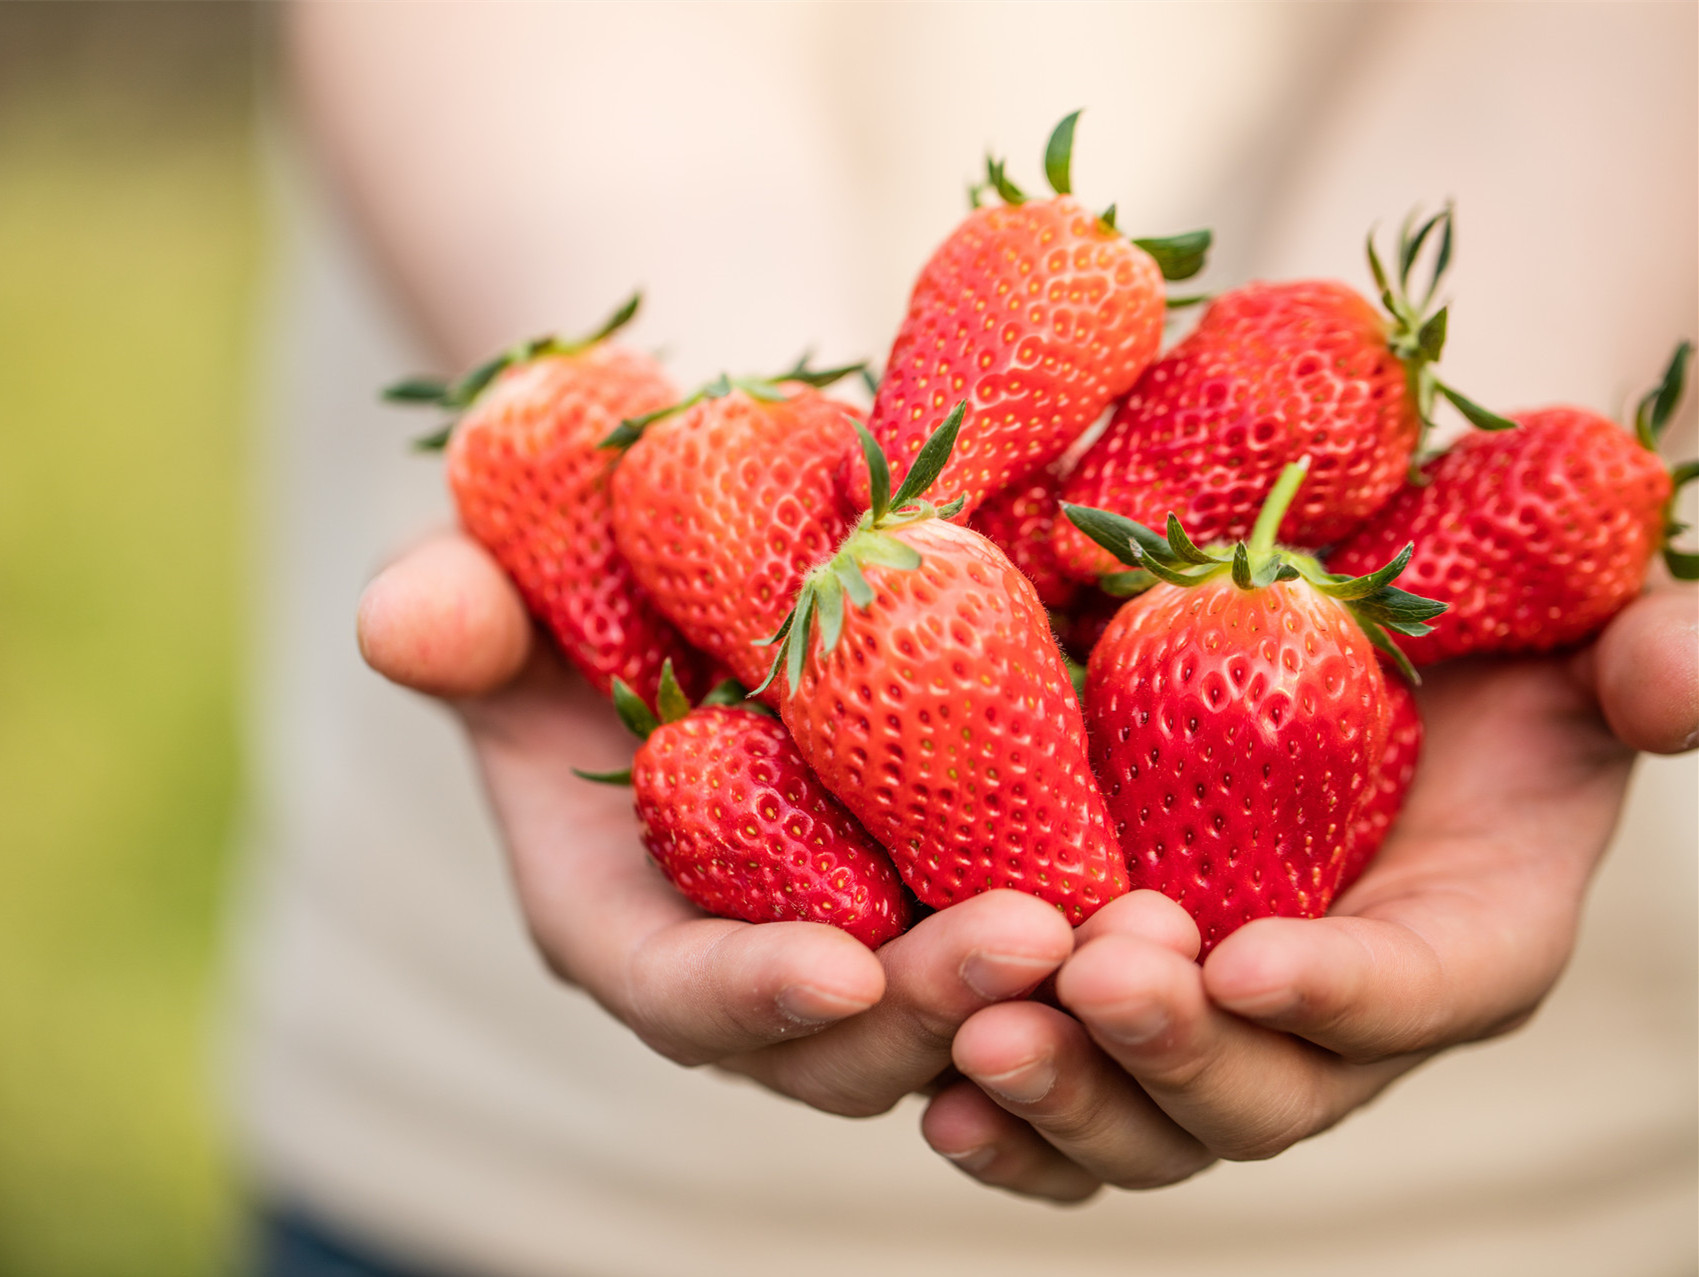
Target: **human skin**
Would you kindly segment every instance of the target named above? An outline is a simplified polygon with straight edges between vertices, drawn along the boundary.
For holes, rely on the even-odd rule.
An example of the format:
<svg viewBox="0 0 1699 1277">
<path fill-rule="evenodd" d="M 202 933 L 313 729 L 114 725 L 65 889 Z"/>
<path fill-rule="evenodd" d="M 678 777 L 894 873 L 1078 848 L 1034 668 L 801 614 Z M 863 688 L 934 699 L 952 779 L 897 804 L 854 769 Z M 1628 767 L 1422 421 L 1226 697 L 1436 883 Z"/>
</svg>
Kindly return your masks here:
<svg viewBox="0 0 1699 1277">
<path fill-rule="evenodd" d="M 485 552 L 458 533 L 445 532 L 407 552 L 371 582 L 357 617 L 361 652 L 378 673 L 448 703 L 462 718 L 484 777 L 533 938 L 555 974 L 586 989 L 652 1047 L 683 1065 L 717 1064 L 830 1113 L 872 1116 L 914 1091 L 939 1088 L 921 1121 L 924 1138 L 971 1177 L 1027 1196 L 1077 1202 L 1106 1185 L 1143 1189 L 1182 1180 L 1218 1159 L 1264 1159 L 1330 1126 L 1417 1064 L 1448 1047 L 1505 1033 L 1526 1021 L 1558 978 L 1574 946 L 1581 901 L 1619 813 L 1636 749 L 1679 753 L 1699 734 L 1699 597 L 1684 587 L 1643 596 L 1583 652 L 1558 658 L 1466 662 L 1433 670 L 1419 694 L 1427 726 L 1424 759 L 1398 826 L 1368 871 L 1323 920 L 1261 919 L 1236 932 L 1199 967 L 1197 931 L 1181 908 L 1152 891 L 1123 897 L 1072 933 L 1053 908 L 1012 892 L 993 892 L 932 916 L 874 953 L 830 927 L 801 923 L 755 925 L 701 916 L 645 862 L 627 812 L 568 774 L 604 735 L 611 715 L 536 637 L 515 591 Z M 1020 999 L 1053 972 L 1059 1007 Z"/>
</svg>

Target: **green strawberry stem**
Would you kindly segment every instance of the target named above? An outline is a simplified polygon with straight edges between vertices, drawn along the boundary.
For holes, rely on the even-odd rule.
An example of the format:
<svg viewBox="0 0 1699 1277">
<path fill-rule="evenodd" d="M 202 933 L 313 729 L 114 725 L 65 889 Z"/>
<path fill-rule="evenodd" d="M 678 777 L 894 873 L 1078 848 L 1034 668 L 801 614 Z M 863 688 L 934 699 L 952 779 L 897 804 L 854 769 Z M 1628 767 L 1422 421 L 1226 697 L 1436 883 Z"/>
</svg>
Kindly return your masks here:
<svg viewBox="0 0 1699 1277">
<path fill-rule="evenodd" d="M 1306 456 L 1285 467 L 1262 507 L 1253 528 L 1247 547 L 1253 570 L 1268 561 L 1274 553 L 1278 528 L 1307 473 L 1310 465 L 1310 458 Z"/>
<path fill-rule="evenodd" d="M 683 411 L 704 400 L 718 400 L 738 389 L 760 402 L 769 403 L 783 402 L 792 396 L 783 389 L 783 383 L 796 382 L 817 389 L 823 389 L 848 376 L 859 373 L 866 377 L 869 365 L 863 361 L 825 369 L 813 369 L 808 366 L 813 352 L 805 352 L 791 369 L 772 377 L 730 377 L 724 372 L 676 403 L 637 417 L 625 419 L 598 444 L 598 448 L 615 448 L 623 450 L 635 443 L 649 425 Z"/>
<path fill-rule="evenodd" d="M 459 417 L 502 371 L 540 357 L 578 354 L 609 338 L 632 321 L 640 309 L 642 294 L 636 291 L 594 331 L 580 338 L 567 341 L 552 335 L 541 336 L 518 344 L 489 359 L 454 382 L 423 376 L 408 377 L 386 388 L 381 397 L 390 402 L 431 405 L 452 410 L 457 415 L 438 430 L 413 441 L 417 451 L 439 451 L 447 445 Z"/>
<path fill-rule="evenodd" d="M 1176 515 L 1169 513 L 1165 535 L 1116 513 L 1062 502 L 1062 510 L 1072 524 L 1130 568 L 1144 570 L 1157 580 L 1188 589 L 1228 574 L 1239 589 L 1252 590 L 1299 579 L 1342 603 L 1372 644 L 1387 654 L 1411 683 L 1420 683 L 1419 676 L 1389 635 L 1393 632 L 1417 638 L 1433 631 L 1427 622 L 1446 611 L 1446 604 L 1401 590 L 1390 584 L 1406 567 L 1415 549 L 1412 543 L 1380 570 L 1355 578 L 1329 573 L 1311 556 L 1276 545 L 1276 530 L 1308 471 L 1308 458 L 1286 466 L 1262 508 L 1249 541 L 1201 548 L 1192 543 Z"/>
<path fill-rule="evenodd" d="M 860 422 L 854 423 L 869 470 L 870 504 L 832 558 L 814 568 L 802 582 L 794 606 L 774 634 L 758 642 L 758 646 L 778 645 L 766 679 L 750 695 L 765 691 L 784 667 L 792 695 L 799 685 L 816 620 L 824 654 L 833 651 L 841 635 L 846 595 L 852 605 L 864 611 L 873 601 L 874 593 L 862 569 L 869 564 L 903 571 L 916 569 L 923 560 L 914 548 L 889 534 L 892 530 L 931 518 L 951 518 L 962 510 L 964 499 L 959 497 L 938 507 L 923 497 L 947 464 L 965 416 L 966 403 L 963 399 L 924 443 L 895 494 L 891 494 L 889 462 L 879 444 Z"/>
<path fill-rule="evenodd" d="M 641 740 L 645 740 L 662 725 L 678 721 L 698 707 L 714 705 L 739 705 L 758 713 L 769 713 L 762 705 L 744 703 L 745 688 L 733 678 L 715 685 L 694 708 L 677 681 L 670 658 L 664 662 L 658 685 L 656 710 L 652 710 L 630 686 L 617 676 L 612 679 L 612 697 L 616 711 L 627 728 Z M 631 768 L 595 773 L 572 767 L 571 772 L 581 779 L 604 784 L 627 785 L 631 784 Z"/>
</svg>

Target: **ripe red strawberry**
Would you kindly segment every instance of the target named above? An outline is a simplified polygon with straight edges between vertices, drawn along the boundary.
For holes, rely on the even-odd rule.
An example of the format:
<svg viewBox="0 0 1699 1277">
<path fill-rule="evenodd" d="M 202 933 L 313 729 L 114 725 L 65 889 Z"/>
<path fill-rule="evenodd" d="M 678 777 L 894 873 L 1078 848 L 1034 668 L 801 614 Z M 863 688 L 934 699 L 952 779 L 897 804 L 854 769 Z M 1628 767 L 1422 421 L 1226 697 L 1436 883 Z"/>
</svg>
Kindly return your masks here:
<svg viewBox="0 0 1699 1277">
<path fill-rule="evenodd" d="M 1051 544 L 1051 534 L 1060 514 L 1058 494 L 1061 478 L 1046 470 L 987 499 L 973 514 L 968 525 L 998 546 L 1032 584 L 1046 607 L 1055 610 L 1066 609 L 1079 595 L 1081 586 L 1063 575 Z"/>
<path fill-rule="evenodd" d="M 613 530 L 618 546 L 651 599 L 692 643 L 721 662 L 750 687 L 763 681 L 771 656 L 753 644 L 774 632 L 790 608 L 805 572 L 833 552 L 851 526 L 837 506 L 836 478 L 842 454 L 855 448 L 856 409 L 816 390 L 854 368 L 811 372 L 801 365 L 777 382 L 718 380 L 677 413 L 637 424 L 631 433 L 640 432 L 613 475 Z"/>
<path fill-rule="evenodd" d="M 1351 831 L 1335 895 L 1343 894 L 1359 877 L 1381 847 L 1401 809 L 1418 764 L 1424 732 L 1423 723 L 1413 694 L 1404 679 L 1393 677 L 1385 680 L 1391 710 L 1386 744 L 1373 787 Z"/>
<path fill-rule="evenodd" d="M 1053 461 L 1129 387 L 1159 351 L 1164 310 L 1163 276 L 1185 278 L 1201 268 L 1209 232 L 1162 240 L 1129 240 L 1114 228 L 1114 208 L 1099 216 L 1072 197 L 1069 170 L 1076 112 L 1058 124 L 1047 149 L 1046 170 L 1056 198 L 1030 201 L 1004 174 L 1002 163 L 988 162 L 988 183 L 1004 203 L 975 209 L 930 257 L 915 285 L 870 416 L 869 429 L 890 455 L 899 478 L 954 404 L 966 397 L 970 409 L 952 460 L 942 477 L 943 489 L 963 496 L 967 510 Z M 864 472 L 852 463 L 844 475 L 857 509 L 869 504 Z"/>
<path fill-rule="evenodd" d="M 1282 468 L 1302 455 L 1310 457 L 1310 477 L 1280 531 L 1285 544 L 1308 547 L 1328 545 L 1358 529 L 1403 483 L 1437 392 L 1445 394 L 1480 425 L 1503 422 L 1439 383 L 1431 369 L 1444 344 L 1447 310 L 1426 314 L 1450 258 L 1451 221 L 1449 208 L 1412 233 L 1407 225 L 1401 240 L 1396 287 L 1390 287 L 1370 239 L 1369 258 L 1392 323 L 1352 288 L 1332 280 L 1250 285 L 1216 297 L 1192 333 L 1144 374 L 1101 437 L 1087 451 L 1064 487 L 1063 498 L 1158 526 L 1173 511 L 1199 543 L 1245 538 Z M 1054 535 L 1064 570 L 1085 581 L 1117 568 L 1114 558 L 1063 521 Z M 1418 302 L 1409 299 L 1409 275 L 1421 248 L 1437 228 L 1441 232 L 1434 276 Z"/>
<path fill-rule="evenodd" d="M 1415 587 L 1451 605 L 1445 627 L 1407 646 L 1409 659 L 1420 665 L 1472 653 L 1536 653 L 1574 644 L 1594 634 L 1641 590 L 1651 558 L 1676 530 L 1670 511 L 1675 485 L 1699 473 L 1693 465 L 1677 468 L 1674 479 L 1655 453 L 1659 438 L 1679 399 L 1690 346 L 1683 342 L 1658 388 L 1641 401 L 1635 435 L 1597 414 L 1578 408 L 1548 408 L 1515 415 L 1515 428 L 1488 434 L 1471 434 L 1423 468 L 1421 486 L 1409 485 L 1328 560 L 1335 571 L 1357 572 L 1393 546 L 1414 540 L 1418 547 L 1408 570 Z M 1699 575 L 1699 557 L 1665 549 L 1676 575 Z"/>
<path fill-rule="evenodd" d="M 605 326 L 583 341 L 535 340 L 493 359 L 453 385 L 422 379 L 406 380 L 385 393 L 395 401 L 430 403 L 461 412 L 458 422 L 419 446 L 446 449 L 448 479 L 465 531 L 490 551 L 516 584 L 530 612 L 546 627 L 560 649 L 604 695 L 616 675 L 652 697 L 664 662 L 672 658 L 688 686 L 698 685 L 700 660 L 645 597 L 613 542 L 609 477 L 616 457 L 597 445 L 623 419 L 672 403 L 678 394 L 653 358 L 605 341 L 634 316 L 639 301 L 635 296 Z"/>
<path fill-rule="evenodd" d="M 1325 912 L 1385 750 L 1391 708 L 1374 650 L 1388 641 L 1382 627 L 1412 633 L 1443 608 L 1390 586 L 1407 553 L 1369 577 L 1353 580 L 1330 576 L 1311 558 L 1275 547 L 1273 534 L 1305 470 L 1293 464 L 1276 487 L 1249 540 L 1222 554 L 1198 550 L 1173 518 L 1166 537 L 1106 512 L 1066 507 L 1078 526 L 1164 582 L 1123 606 L 1092 653 L 1084 695 L 1093 759 L 1134 886 L 1158 889 L 1186 907 L 1199 925 L 1205 954 L 1244 922 L 1263 915 L 1314 917 Z"/>
<path fill-rule="evenodd" d="M 991 888 L 1012 887 L 1054 903 L 1075 925 L 1126 889 L 1125 865 L 1108 831 L 1102 798 L 1090 772 L 1080 711 L 1042 604 L 1027 578 L 985 537 L 947 521 L 959 502 L 937 509 L 920 498 L 944 466 L 961 414 L 958 409 L 917 458 L 902 488 L 891 498 L 885 459 L 863 429 L 874 502 L 833 559 L 811 572 L 783 629 L 772 677 L 785 670 L 779 709 L 802 754 L 821 780 L 890 852 L 904 880 L 923 902 L 939 909 Z"/>
<path fill-rule="evenodd" d="M 811 921 L 839 927 L 873 949 L 905 931 L 912 921 L 912 906 L 887 856 L 809 771 L 784 725 L 758 707 L 738 703 L 742 688 L 723 684 L 694 710 L 667 670 L 658 697 L 660 720 L 621 682 L 615 682 L 615 700 L 626 723 L 643 739 L 628 773 L 579 774 L 587 779 L 631 783 L 642 841 L 664 873 L 683 895 L 710 914 L 752 922 Z"/>
</svg>

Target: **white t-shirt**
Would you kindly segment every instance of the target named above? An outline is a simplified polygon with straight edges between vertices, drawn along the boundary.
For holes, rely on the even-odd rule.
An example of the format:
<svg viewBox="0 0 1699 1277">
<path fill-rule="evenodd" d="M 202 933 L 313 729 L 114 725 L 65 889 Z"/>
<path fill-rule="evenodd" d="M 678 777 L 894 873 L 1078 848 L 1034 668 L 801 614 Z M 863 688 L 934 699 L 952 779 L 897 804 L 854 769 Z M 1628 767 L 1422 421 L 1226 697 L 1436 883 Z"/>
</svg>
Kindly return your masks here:
<svg viewBox="0 0 1699 1277">
<path fill-rule="evenodd" d="M 387 553 L 449 513 L 438 463 L 408 454 L 404 441 L 433 424 L 376 404 L 378 386 L 428 364 L 333 205 L 286 143 L 278 160 L 279 298 L 261 470 L 266 503 L 248 869 L 231 928 L 238 955 L 229 1067 L 242 1157 L 263 1190 L 399 1254 L 486 1274 L 1139 1274 L 1672 1273 L 1695 1268 L 1695 771 L 1693 759 L 1643 761 L 1569 973 L 1530 1028 L 1428 1064 L 1339 1128 L 1264 1164 L 1224 1165 L 1175 1188 L 1059 1210 L 973 1185 L 921 1143 L 916 1100 L 875 1121 L 831 1118 L 709 1069 L 683 1070 L 651 1053 L 583 996 L 552 981 L 528 943 L 463 742 L 447 712 L 367 672 L 351 636 L 358 590 Z M 1418 199 L 1459 198 L 1460 247 L 1447 375 L 1501 408 L 1568 400 L 1612 409 L 1655 372 L 1675 336 L 1694 333 L 1694 33 L 1691 7 L 1254 6 L 1086 7 L 577 8 L 504 9 L 503 23 L 533 25 L 512 74 L 544 74 L 555 50 L 574 67 L 551 128 L 595 195 L 569 207 L 513 211 L 560 223 L 562 258 L 512 283 L 512 313 L 489 318 L 491 348 L 533 331 L 587 324 L 640 281 L 652 303 L 633 340 L 668 346 L 678 381 L 783 365 L 810 344 L 826 359 L 885 352 L 918 264 L 960 215 L 960 188 L 989 137 L 1034 179 L 1045 128 L 1082 101 L 1075 185 L 1120 203 L 1120 224 L 1161 235 L 1209 222 L 1221 237 L 1209 284 L 1326 273 L 1365 286 L 1361 235 Z"/>
</svg>

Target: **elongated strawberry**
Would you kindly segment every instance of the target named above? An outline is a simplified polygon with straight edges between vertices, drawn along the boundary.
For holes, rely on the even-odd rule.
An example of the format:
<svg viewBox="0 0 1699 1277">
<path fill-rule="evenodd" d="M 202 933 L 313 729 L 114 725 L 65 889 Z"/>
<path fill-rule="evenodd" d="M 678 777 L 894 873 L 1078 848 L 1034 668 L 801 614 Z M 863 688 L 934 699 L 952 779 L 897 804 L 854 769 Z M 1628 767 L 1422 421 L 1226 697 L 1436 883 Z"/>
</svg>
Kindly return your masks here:
<svg viewBox="0 0 1699 1277">
<path fill-rule="evenodd" d="M 885 459 L 869 434 L 860 430 L 871 477 L 872 505 L 832 559 L 810 573 L 784 626 L 770 678 L 783 678 L 779 709 L 803 756 L 821 780 L 890 852 L 903 879 L 923 902 L 939 909 L 991 888 L 1012 887 L 1054 903 L 1075 925 L 1126 888 L 1125 865 L 1108 831 L 1103 802 L 1090 771 L 1079 707 L 1038 594 L 1004 554 L 978 533 L 947 521 L 960 502 L 937 507 L 921 498 L 943 468 L 963 414 L 958 408 L 923 449 L 893 498 Z"/>
<path fill-rule="evenodd" d="M 1326 911 L 1385 751 L 1391 708 L 1375 651 L 1394 650 L 1385 630 L 1420 634 L 1443 608 L 1390 585 L 1409 557 L 1408 550 L 1376 573 L 1353 580 L 1326 574 L 1312 558 L 1275 546 L 1274 533 L 1305 472 L 1294 463 L 1276 486 L 1248 542 L 1214 550 L 1199 549 L 1171 515 L 1166 536 L 1107 512 L 1065 506 L 1069 519 L 1128 563 L 1143 566 L 1163 581 L 1122 608 L 1091 654 L 1084 697 L 1093 757 L 1133 886 L 1158 889 L 1186 907 L 1199 925 L 1205 953 L 1244 922 L 1263 915 L 1314 917 Z"/>
<path fill-rule="evenodd" d="M 1667 470 L 1655 450 L 1681 395 L 1691 345 L 1683 342 L 1672 359 L 1661 384 L 1640 402 L 1634 433 L 1587 409 L 1556 407 L 1514 414 L 1514 429 L 1468 436 L 1423 468 L 1420 485 L 1409 484 L 1358 533 L 1330 556 L 1329 566 L 1340 572 L 1357 572 L 1393 545 L 1416 541 L 1408 576 L 1418 589 L 1451 605 L 1446 626 L 1407 645 L 1407 654 L 1418 666 L 1468 654 L 1544 652 L 1579 642 L 1593 634 L 1640 592 L 1651 560 L 1661 546 L 1676 576 L 1699 577 L 1699 557 L 1667 547 L 1668 539 L 1682 530 L 1671 513 L 1675 488 L 1699 474 L 1699 463 Z"/>
<path fill-rule="evenodd" d="M 1385 679 L 1390 708 L 1389 726 L 1384 753 L 1375 774 L 1374 784 L 1350 833 L 1335 895 L 1341 894 L 1358 879 L 1383 844 L 1399 814 L 1418 764 L 1425 729 L 1410 685 L 1400 678 Z"/>
<path fill-rule="evenodd" d="M 1030 199 L 1008 179 L 1000 162 L 988 162 L 987 188 L 1003 203 L 975 209 L 930 257 L 915 285 L 870 416 L 869 429 L 888 452 L 899 478 L 957 401 L 968 400 L 968 413 L 942 487 L 965 498 L 965 510 L 1050 463 L 1135 381 L 1159 350 L 1164 310 L 1163 277 L 1182 279 L 1200 270 L 1209 241 L 1208 231 L 1164 240 L 1129 240 L 1114 228 L 1114 208 L 1099 216 L 1071 196 L 1070 164 L 1076 111 L 1057 126 L 1046 151 L 1046 172 L 1056 198 Z M 845 475 L 857 509 L 869 504 L 864 471 L 852 464 Z"/>
<path fill-rule="evenodd" d="M 1331 280 L 1252 284 L 1217 296 L 1191 334 L 1147 371 L 1070 476 L 1062 494 L 1069 502 L 1108 509 L 1154 525 L 1174 511 L 1198 541 L 1230 541 L 1246 537 L 1282 468 L 1302 455 L 1310 457 L 1310 476 L 1280 531 L 1285 544 L 1318 548 L 1352 534 L 1403 484 L 1437 395 L 1444 394 L 1478 425 L 1503 425 L 1503 421 L 1439 382 L 1432 369 L 1445 343 L 1448 307 L 1428 314 L 1451 257 L 1452 227 L 1449 207 L 1414 231 L 1408 222 L 1400 238 L 1397 274 L 1389 280 L 1370 237 L 1369 260 L 1391 323 L 1354 289 Z M 1115 559 L 1063 521 L 1054 534 L 1059 558 L 1069 573 L 1085 581 L 1116 569 Z M 1420 298 L 1411 299 L 1411 271 L 1437 231 L 1434 271 Z"/>
<path fill-rule="evenodd" d="M 839 927 L 873 949 L 905 931 L 912 921 L 912 906 L 887 855 L 808 770 L 786 728 L 765 709 L 743 702 L 743 688 L 734 682 L 717 685 L 694 710 L 666 666 L 656 696 L 659 717 L 619 679 L 614 682 L 614 700 L 623 720 L 642 740 L 628 772 L 578 774 L 587 780 L 632 784 L 641 840 L 667 877 L 690 901 L 710 914 L 751 922 L 812 921 Z"/>
<path fill-rule="evenodd" d="M 545 626 L 564 655 L 605 695 L 616 675 L 652 697 L 664 662 L 672 658 L 689 686 L 698 684 L 701 661 L 645 597 L 613 541 L 609 479 L 616 457 L 597 446 L 623 419 L 671 404 L 678 396 L 659 364 L 646 355 L 606 341 L 635 315 L 640 298 L 634 297 L 597 332 L 577 342 L 543 337 L 501 354 L 451 385 L 421 377 L 404 381 L 385 392 L 394 401 L 433 404 L 459 413 L 458 421 L 419 444 L 428 449 L 446 448 L 448 479 L 464 529 L 495 557 L 517 586 L 530 612 Z"/>
<path fill-rule="evenodd" d="M 808 569 L 831 554 L 850 526 L 837 504 L 836 477 L 842 455 L 855 447 L 855 407 L 822 395 L 817 389 L 861 366 L 812 372 L 802 364 L 780 379 L 731 381 L 723 376 L 670 414 L 653 414 L 619 432 L 616 442 L 635 435 L 613 477 L 613 532 L 620 550 L 654 603 L 694 645 L 718 659 L 748 686 L 762 682 L 771 659 L 755 642 L 774 631 L 785 616 Z"/>
<path fill-rule="evenodd" d="M 1058 491 L 1062 480 L 1048 469 L 987 499 L 974 513 L 968 525 L 996 544 L 1028 579 L 1048 609 L 1066 609 L 1080 593 L 1079 584 L 1063 575 L 1051 544 L 1051 534 L 1060 514 Z"/>
</svg>

